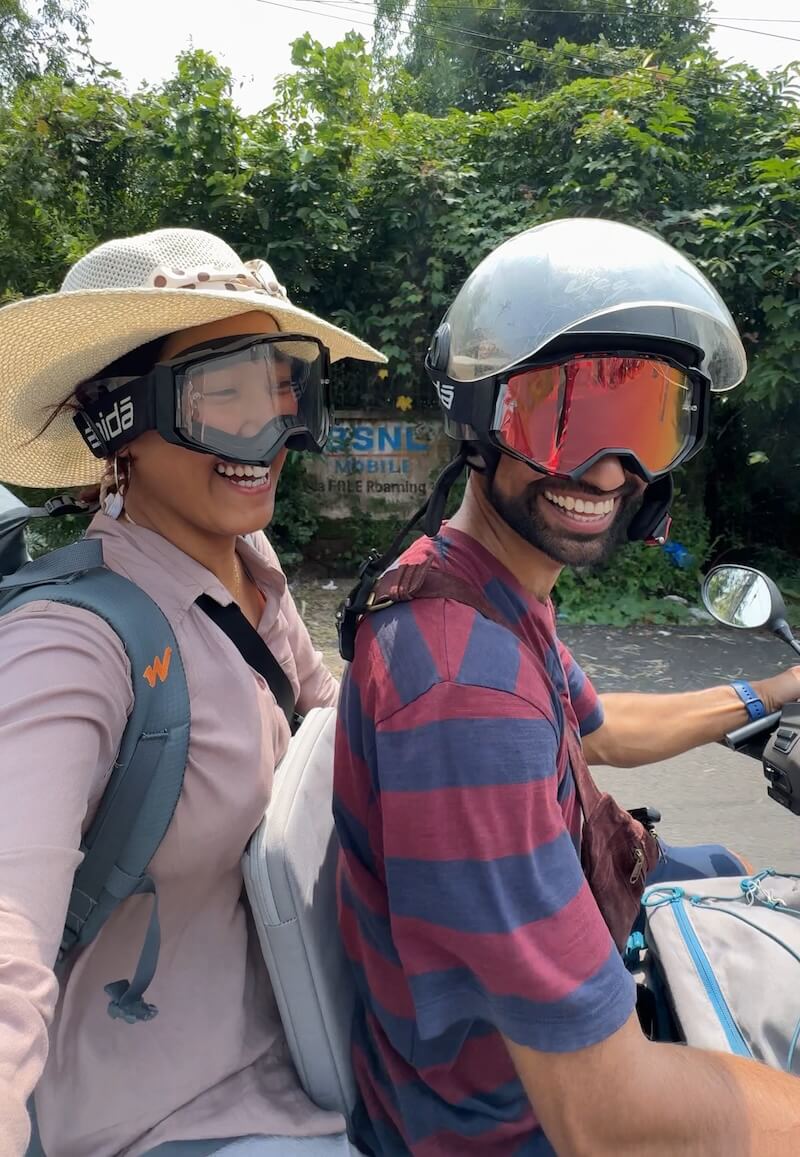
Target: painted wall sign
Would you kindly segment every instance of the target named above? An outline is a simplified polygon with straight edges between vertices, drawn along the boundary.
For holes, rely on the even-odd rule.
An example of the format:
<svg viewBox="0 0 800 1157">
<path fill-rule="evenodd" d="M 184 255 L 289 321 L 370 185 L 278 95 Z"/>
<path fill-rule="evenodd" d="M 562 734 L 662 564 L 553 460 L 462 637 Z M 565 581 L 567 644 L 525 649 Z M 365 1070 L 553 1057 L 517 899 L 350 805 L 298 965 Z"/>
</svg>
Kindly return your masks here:
<svg viewBox="0 0 800 1157">
<path fill-rule="evenodd" d="M 338 415 L 323 456 L 306 456 L 305 462 L 309 485 L 319 497 L 324 518 L 344 518 L 351 514 L 354 506 L 377 514 L 411 512 L 429 495 L 432 475 L 450 458 L 452 449 L 437 419 L 410 419 L 404 416 L 349 413 Z"/>
</svg>

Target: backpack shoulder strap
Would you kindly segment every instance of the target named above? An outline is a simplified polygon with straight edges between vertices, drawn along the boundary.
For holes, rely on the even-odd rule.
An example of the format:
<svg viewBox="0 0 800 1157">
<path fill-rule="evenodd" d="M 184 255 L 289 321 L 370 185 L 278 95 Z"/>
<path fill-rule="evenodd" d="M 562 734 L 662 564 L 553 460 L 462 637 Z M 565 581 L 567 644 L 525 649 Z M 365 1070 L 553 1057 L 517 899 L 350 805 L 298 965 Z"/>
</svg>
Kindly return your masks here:
<svg viewBox="0 0 800 1157">
<path fill-rule="evenodd" d="M 90 944 L 118 904 L 135 893 L 152 893 L 154 897 L 152 918 L 133 981 L 121 980 L 105 986 L 110 999 L 109 1015 L 131 1021 L 151 1018 L 157 1010 L 143 1001 L 143 994 L 154 974 L 160 941 L 155 886 L 146 870 L 170 823 L 180 794 L 187 759 L 190 724 L 190 704 L 184 669 L 172 628 L 156 603 L 135 584 L 104 566 L 100 542 L 86 539 L 36 560 L 0 582 L 0 614 L 45 598 L 85 609 L 101 617 L 118 635 L 130 661 L 134 703 L 112 773 L 95 816 L 82 841 L 83 859 L 76 872 L 67 914 L 58 967 L 63 969 L 72 950 Z"/>
<path fill-rule="evenodd" d="M 52 596 L 37 593 L 29 598 L 23 597 L 25 592 L 52 583 L 63 585 L 69 584 L 85 572 L 104 567 L 102 545 L 97 539 L 84 539 L 53 551 L 25 564 L 15 571 L 0 578 L 0 611 L 6 612 L 19 596 L 20 604 L 35 599 Z"/>
<path fill-rule="evenodd" d="M 478 588 L 466 581 L 436 567 L 434 558 L 430 558 L 421 564 L 402 564 L 385 573 L 376 585 L 374 600 L 369 609 L 376 610 L 397 603 L 421 598 L 436 599 L 450 599 L 473 608 L 485 617 L 511 631 L 511 626 Z M 588 817 L 600 802 L 601 793 L 594 780 L 577 737 L 568 725 L 565 729 L 565 738 L 579 802 L 584 816 Z"/>
<path fill-rule="evenodd" d="M 375 587 L 374 597 L 369 607 L 369 611 L 376 611 L 393 604 L 421 599 L 448 599 L 471 607 L 488 619 L 510 630 L 510 624 L 479 589 L 472 584 L 435 566 L 433 557 L 420 564 L 401 564 L 387 571 L 380 579 Z"/>
</svg>

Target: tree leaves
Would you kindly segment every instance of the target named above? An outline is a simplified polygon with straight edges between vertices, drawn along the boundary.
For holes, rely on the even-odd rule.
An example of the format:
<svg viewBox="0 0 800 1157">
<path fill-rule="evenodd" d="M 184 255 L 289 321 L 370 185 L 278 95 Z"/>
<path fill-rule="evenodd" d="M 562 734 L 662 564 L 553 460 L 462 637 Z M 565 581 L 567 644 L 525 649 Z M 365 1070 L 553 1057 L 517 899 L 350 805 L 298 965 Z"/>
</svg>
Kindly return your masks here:
<svg viewBox="0 0 800 1157">
<path fill-rule="evenodd" d="M 98 241 L 167 224 L 195 225 L 221 234 L 246 257 L 266 256 L 298 301 L 386 349 L 391 361 L 388 381 L 364 365 L 337 368 L 338 405 L 386 405 L 410 397 L 416 409 L 435 405 L 421 366 L 428 340 L 460 284 L 481 257 L 506 237 L 549 218 L 593 214 L 646 225 L 685 253 L 711 276 L 741 328 L 752 367 L 747 382 L 724 407 L 715 402 L 716 435 L 704 457 L 709 466 L 708 496 L 715 534 L 746 539 L 750 507 L 759 509 L 757 535 L 800 543 L 800 501 L 794 481 L 797 459 L 787 433 L 800 424 L 800 124 L 791 73 L 763 76 L 743 66 L 726 66 L 698 45 L 697 6 L 690 0 L 649 0 L 650 8 L 692 40 L 683 59 L 648 32 L 629 29 L 625 39 L 578 43 L 545 35 L 507 75 L 521 91 L 507 90 L 499 106 L 488 95 L 477 112 L 452 109 L 437 117 L 421 111 L 423 80 L 448 88 L 442 72 L 412 75 L 393 57 L 376 66 L 362 38 L 351 32 L 337 45 L 324 47 L 307 35 L 293 45 L 297 71 L 280 82 L 273 105 L 245 118 L 232 102 L 230 74 L 205 51 L 183 53 L 169 82 L 127 96 L 112 78 L 67 82 L 57 74 L 26 77 L 0 105 L 0 299 L 56 289 L 70 263 Z M 468 66 L 494 85 L 488 57 L 477 52 Z M 508 20 L 532 16 L 509 6 Z"/>
</svg>

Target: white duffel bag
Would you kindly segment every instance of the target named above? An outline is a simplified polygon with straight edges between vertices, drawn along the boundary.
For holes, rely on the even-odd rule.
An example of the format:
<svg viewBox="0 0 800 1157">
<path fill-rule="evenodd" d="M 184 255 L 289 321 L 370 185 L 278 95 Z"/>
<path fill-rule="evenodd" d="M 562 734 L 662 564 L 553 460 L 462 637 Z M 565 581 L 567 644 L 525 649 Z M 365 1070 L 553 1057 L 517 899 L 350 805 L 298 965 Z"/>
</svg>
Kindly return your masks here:
<svg viewBox="0 0 800 1157">
<path fill-rule="evenodd" d="M 337 928 L 336 871 L 338 848 L 332 812 L 333 769 L 336 716 L 335 708 L 315 708 L 307 714 L 276 771 L 271 799 L 264 820 L 251 838 L 242 863 L 244 879 L 255 925 L 291 1053 L 302 1086 L 315 1105 L 340 1112 L 347 1120 L 356 1101 L 356 1087 L 350 1059 L 350 1030 L 356 988 Z"/>
<path fill-rule="evenodd" d="M 645 937 L 686 1044 L 750 1057 L 787 1072 L 800 1072 L 800 878 L 767 870 L 751 877 L 732 877 L 652 885 L 642 898 L 646 914 Z"/>
</svg>

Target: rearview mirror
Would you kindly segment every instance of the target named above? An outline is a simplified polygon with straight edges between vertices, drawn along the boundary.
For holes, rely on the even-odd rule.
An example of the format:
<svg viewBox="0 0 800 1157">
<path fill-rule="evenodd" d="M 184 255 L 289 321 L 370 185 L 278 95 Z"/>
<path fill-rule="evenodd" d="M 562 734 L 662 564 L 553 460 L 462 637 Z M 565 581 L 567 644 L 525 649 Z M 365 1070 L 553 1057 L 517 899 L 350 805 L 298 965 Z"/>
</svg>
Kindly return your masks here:
<svg viewBox="0 0 800 1157">
<path fill-rule="evenodd" d="M 706 577 L 702 591 L 703 602 L 708 610 L 719 622 L 734 628 L 751 630 L 766 627 L 773 629 L 785 621 L 786 612 L 782 596 L 773 581 L 761 572 L 749 567 L 728 565 L 713 568 Z"/>
</svg>

